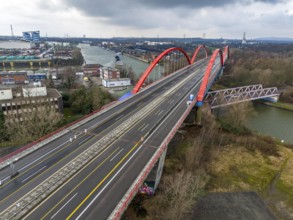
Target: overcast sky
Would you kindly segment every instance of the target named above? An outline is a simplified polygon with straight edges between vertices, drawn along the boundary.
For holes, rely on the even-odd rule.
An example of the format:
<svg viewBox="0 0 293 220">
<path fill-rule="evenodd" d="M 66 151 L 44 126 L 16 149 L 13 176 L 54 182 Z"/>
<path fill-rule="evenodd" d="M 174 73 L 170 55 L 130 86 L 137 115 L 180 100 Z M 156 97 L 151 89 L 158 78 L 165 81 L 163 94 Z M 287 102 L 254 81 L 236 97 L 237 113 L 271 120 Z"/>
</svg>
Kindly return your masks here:
<svg viewBox="0 0 293 220">
<path fill-rule="evenodd" d="M 27 31 L 40 30 L 41 36 L 74 37 L 81 37 L 85 35 L 89 37 L 168 37 L 203 37 L 204 32 L 207 38 L 234 38 L 238 39 L 242 38 L 243 32 L 246 32 L 247 39 L 262 37 L 293 37 L 293 0 L 25 0 L 2 0 L 0 10 L 0 35 L 10 35 L 10 25 L 13 25 L 14 34 L 21 36 L 23 31 Z"/>
</svg>

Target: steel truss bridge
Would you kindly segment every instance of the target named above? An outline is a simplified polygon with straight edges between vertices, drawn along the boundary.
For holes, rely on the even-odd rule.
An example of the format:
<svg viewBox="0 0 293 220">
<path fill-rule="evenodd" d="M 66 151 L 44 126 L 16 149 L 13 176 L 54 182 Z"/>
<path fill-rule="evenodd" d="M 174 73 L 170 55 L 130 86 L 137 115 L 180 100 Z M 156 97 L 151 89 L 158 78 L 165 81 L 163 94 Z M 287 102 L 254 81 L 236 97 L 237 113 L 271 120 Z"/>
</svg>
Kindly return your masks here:
<svg viewBox="0 0 293 220">
<path fill-rule="evenodd" d="M 279 93 L 276 87 L 268 88 L 263 88 L 261 84 L 257 84 L 259 85 L 253 85 L 234 88 L 229 89 L 225 89 L 216 91 L 208 92 L 205 98 L 205 102 L 208 102 L 211 108 L 212 109 L 216 108 L 230 105 L 247 101 L 249 101 L 271 97 L 278 97 Z"/>
<path fill-rule="evenodd" d="M 114 103 L 44 137 L 39 140 L 24 147 L 7 156 L 0 159 L 0 219 L 119 219 L 157 162 L 162 166 L 168 144 L 192 109 L 196 104 L 200 110 L 204 98 L 216 78 L 222 73 L 224 65 L 229 55 L 229 48 L 215 49 L 210 57 L 205 46 L 200 45 L 190 57 L 182 48 L 171 48 L 161 53 L 150 65 L 143 74 L 129 97 L 122 101 Z M 148 78 L 154 74 L 164 76 L 147 86 Z M 206 57 L 200 60 L 196 60 L 200 50 L 206 52 Z M 158 169 L 155 181 L 159 181 L 162 169 Z M 190 94 L 194 94 L 195 98 L 187 105 Z"/>
</svg>

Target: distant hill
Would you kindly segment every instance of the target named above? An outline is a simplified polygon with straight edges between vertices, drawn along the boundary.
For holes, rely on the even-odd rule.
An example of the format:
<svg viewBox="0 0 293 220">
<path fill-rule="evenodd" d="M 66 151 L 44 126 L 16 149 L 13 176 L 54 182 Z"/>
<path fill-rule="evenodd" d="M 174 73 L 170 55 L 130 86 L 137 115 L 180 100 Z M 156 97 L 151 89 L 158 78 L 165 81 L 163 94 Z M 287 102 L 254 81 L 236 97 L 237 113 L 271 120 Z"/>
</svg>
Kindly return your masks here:
<svg viewBox="0 0 293 220">
<path fill-rule="evenodd" d="M 257 38 L 253 40 L 262 41 L 272 41 L 287 42 L 293 42 L 293 38 L 285 37 L 265 37 L 261 38 Z"/>
</svg>

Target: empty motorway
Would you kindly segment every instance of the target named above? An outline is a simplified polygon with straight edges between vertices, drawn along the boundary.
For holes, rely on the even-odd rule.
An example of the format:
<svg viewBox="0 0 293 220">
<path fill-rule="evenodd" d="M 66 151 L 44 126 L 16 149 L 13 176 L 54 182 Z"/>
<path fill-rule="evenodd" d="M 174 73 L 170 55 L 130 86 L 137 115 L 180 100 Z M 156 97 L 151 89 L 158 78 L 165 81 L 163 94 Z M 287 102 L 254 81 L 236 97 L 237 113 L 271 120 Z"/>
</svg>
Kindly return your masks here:
<svg viewBox="0 0 293 220">
<path fill-rule="evenodd" d="M 15 218 L 38 219 L 107 219 L 126 192 L 179 119 L 187 109 L 186 101 L 190 93 L 196 94 L 199 88 L 202 76 L 209 60 L 205 59 L 181 70 L 127 100 L 114 105 L 91 120 L 74 129 L 69 129 L 67 133 L 27 156 L 14 162 L 15 170 L 19 171 L 19 175 L 11 179 L 12 168 L 8 166 L 0 171 L 0 178 L 2 182 L 0 190 L 0 205 L 1 219 L 7 219 L 15 214 Z M 215 71 L 219 70 L 218 65 L 215 65 Z M 39 195 L 35 190 L 39 188 Z"/>
</svg>

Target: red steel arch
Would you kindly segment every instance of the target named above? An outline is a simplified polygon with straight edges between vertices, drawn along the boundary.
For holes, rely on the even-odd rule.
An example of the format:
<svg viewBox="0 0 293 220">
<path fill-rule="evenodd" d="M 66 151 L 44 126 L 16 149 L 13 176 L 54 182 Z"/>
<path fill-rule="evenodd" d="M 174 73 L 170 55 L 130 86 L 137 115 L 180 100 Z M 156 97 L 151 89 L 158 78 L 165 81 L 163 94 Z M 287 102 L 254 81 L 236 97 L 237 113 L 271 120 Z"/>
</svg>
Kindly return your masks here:
<svg viewBox="0 0 293 220">
<path fill-rule="evenodd" d="M 205 45 L 199 45 L 195 51 L 191 60 L 191 63 L 194 63 L 195 59 L 197 56 L 201 48 L 203 48 L 204 49 L 206 54 L 206 59 L 208 57 L 208 53 L 207 49 Z"/>
<path fill-rule="evenodd" d="M 224 65 L 223 54 L 221 50 L 220 49 L 216 49 L 213 53 L 213 54 L 210 60 L 206 70 L 200 87 L 197 98 L 197 102 L 200 102 L 200 106 L 204 97 L 209 80 L 210 74 L 212 70 L 213 66 L 218 55 L 219 54 L 220 54 L 221 64 L 222 67 Z"/>
<path fill-rule="evenodd" d="M 191 64 L 190 58 L 184 50 L 180 48 L 174 47 L 175 48 L 170 48 L 162 52 L 148 67 L 140 78 L 136 85 L 135 86 L 132 91 L 132 94 L 136 94 L 140 89 L 146 79 L 153 69 L 165 55 L 172 51 L 177 51 L 175 50 L 182 52 L 186 58 L 189 64 Z"/>
<path fill-rule="evenodd" d="M 226 46 L 224 49 L 223 55 L 224 57 L 224 62 L 229 58 L 230 54 L 229 46 Z"/>
</svg>

